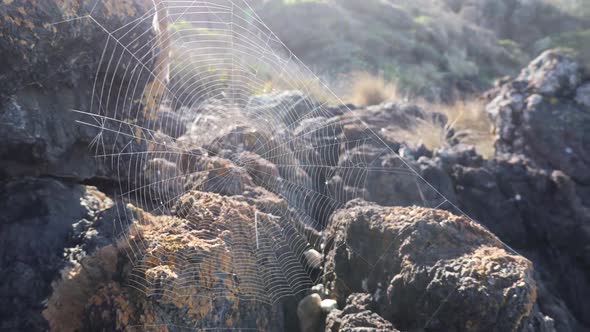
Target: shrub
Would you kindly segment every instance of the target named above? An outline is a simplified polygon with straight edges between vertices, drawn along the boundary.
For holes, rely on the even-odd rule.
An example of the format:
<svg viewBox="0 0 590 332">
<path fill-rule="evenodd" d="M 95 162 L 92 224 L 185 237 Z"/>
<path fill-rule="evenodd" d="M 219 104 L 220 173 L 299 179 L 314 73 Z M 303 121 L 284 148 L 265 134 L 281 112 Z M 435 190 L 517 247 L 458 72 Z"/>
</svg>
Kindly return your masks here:
<svg viewBox="0 0 590 332">
<path fill-rule="evenodd" d="M 376 105 L 386 101 L 400 98 L 396 87 L 393 83 L 387 82 L 382 78 L 366 73 L 357 73 L 352 75 L 354 80 L 349 98 L 351 102 L 359 106 L 365 106 Z"/>
</svg>

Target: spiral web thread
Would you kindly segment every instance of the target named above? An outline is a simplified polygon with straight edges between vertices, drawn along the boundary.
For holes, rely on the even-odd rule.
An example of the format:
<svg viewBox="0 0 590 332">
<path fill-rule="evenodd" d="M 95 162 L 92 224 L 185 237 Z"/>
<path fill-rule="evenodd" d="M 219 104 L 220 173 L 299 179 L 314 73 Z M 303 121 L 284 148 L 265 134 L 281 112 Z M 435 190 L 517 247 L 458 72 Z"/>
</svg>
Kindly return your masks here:
<svg viewBox="0 0 590 332">
<path fill-rule="evenodd" d="M 232 248 L 231 252 L 215 252 L 226 263 L 213 265 L 206 251 L 165 252 L 180 266 L 173 290 L 180 291 L 196 286 L 199 296 L 211 302 L 220 297 L 245 299 L 271 305 L 289 296 L 303 293 L 318 281 L 304 258 L 310 248 L 320 249 L 319 239 L 308 236 L 310 229 L 321 230 L 333 211 L 355 197 L 379 200 L 379 186 L 389 186 L 388 180 L 396 181 L 400 204 L 416 204 L 415 197 L 424 207 L 445 208 L 461 213 L 394 152 L 386 136 L 377 133 L 379 128 L 363 123 L 270 31 L 247 3 L 240 0 L 156 1 L 154 8 L 133 21 L 113 31 L 106 30 L 92 12 L 86 17 L 104 29 L 108 35 L 94 85 L 93 101 L 89 112 L 79 112 L 91 119 L 80 123 L 97 128 L 98 134 L 92 146 L 97 156 L 118 173 L 122 198 L 156 215 L 174 214 L 195 223 L 202 239 L 212 241 L 227 230 L 230 235 L 223 240 Z M 232 211 L 212 211 L 205 205 L 178 204 L 180 198 L 192 189 L 236 196 L 244 189 L 244 174 L 259 186 L 283 199 L 289 205 L 271 204 L 260 211 L 246 213 L 246 222 L 219 223 L 218 218 L 224 215 L 232 221 Z M 176 297 L 144 276 L 150 267 L 146 251 L 150 245 L 129 236 L 129 256 L 135 263 L 132 285 L 149 296 Z M 231 293 L 227 288 L 206 283 L 195 277 L 202 269 L 215 269 L 216 275 L 240 285 Z M 133 222 L 124 212 L 119 219 L 123 230 Z M 139 29 L 152 20 L 158 35 Z M 136 108 L 130 101 L 142 101 L 143 108 Z M 277 167 L 261 167 L 261 160 L 273 164 Z M 280 92 L 299 89 L 302 95 Z M 208 166 L 194 166 L 207 159 Z"/>
</svg>

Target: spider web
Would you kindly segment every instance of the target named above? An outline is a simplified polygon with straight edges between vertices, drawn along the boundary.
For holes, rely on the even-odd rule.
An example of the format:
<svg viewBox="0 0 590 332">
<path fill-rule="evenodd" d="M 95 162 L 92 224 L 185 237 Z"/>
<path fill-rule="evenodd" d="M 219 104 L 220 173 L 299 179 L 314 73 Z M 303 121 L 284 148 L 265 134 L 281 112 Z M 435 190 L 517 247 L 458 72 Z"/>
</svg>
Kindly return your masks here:
<svg viewBox="0 0 590 332">
<path fill-rule="evenodd" d="M 417 205 L 459 211 L 395 152 L 389 139 L 379 133 L 379 126 L 365 124 L 325 86 L 268 28 L 244 0 L 202 0 L 167 1 L 155 1 L 154 8 L 131 22 L 113 31 L 106 30 L 92 11 L 85 17 L 101 27 L 107 36 L 94 84 L 94 95 L 88 112 L 78 111 L 89 118 L 81 124 L 99 129 L 92 147 L 98 157 L 118 174 L 120 194 L 123 198 L 156 215 L 180 214 L 188 220 L 200 215 L 198 227 L 205 229 L 216 228 L 216 232 L 203 233 L 204 240 L 213 240 L 227 230 L 232 253 L 221 253 L 229 264 L 215 266 L 217 275 L 239 280 L 239 291 L 230 295 L 224 287 L 214 288 L 194 277 L 206 262 L 203 252 L 168 252 L 180 266 L 175 291 L 197 286 L 208 302 L 220 297 L 236 297 L 274 306 L 285 298 L 305 293 L 322 276 L 305 261 L 311 249 L 322 251 L 319 235 L 334 211 L 357 197 L 388 205 Z M 260 187 L 288 204 L 267 204 L 251 215 L 248 223 L 238 222 L 225 225 L 217 223 L 217 216 L 202 205 L 179 204 L 179 199 L 193 190 L 212 192 L 234 197 L 259 197 L 251 193 Z M 150 267 L 146 258 L 148 244 L 128 236 L 130 258 L 135 263 L 131 285 L 149 296 L 159 295 L 174 298 L 177 294 L 161 294 L 162 289 L 144 276 Z M 125 230 L 134 220 L 122 213 L 118 221 Z M 153 22 L 154 35 L 144 28 L 146 22 Z M 150 35 L 146 45 L 136 45 Z"/>
</svg>

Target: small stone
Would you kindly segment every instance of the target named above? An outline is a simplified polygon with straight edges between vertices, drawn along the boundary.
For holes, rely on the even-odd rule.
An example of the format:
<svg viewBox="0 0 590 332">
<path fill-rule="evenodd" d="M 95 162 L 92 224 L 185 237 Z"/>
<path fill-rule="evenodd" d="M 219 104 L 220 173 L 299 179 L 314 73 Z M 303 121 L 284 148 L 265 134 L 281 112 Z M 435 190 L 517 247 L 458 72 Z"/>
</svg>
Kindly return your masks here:
<svg viewBox="0 0 590 332">
<path fill-rule="evenodd" d="M 322 308 L 322 302 L 321 297 L 317 294 L 310 294 L 302 299 L 299 303 L 297 309 L 297 314 L 299 319 L 301 332 L 316 332 L 321 324 Z"/>
<path fill-rule="evenodd" d="M 323 284 L 316 284 L 318 285 L 314 285 L 311 289 L 311 293 L 315 293 L 321 295 L 319 296 L 323 296 L 325 293 L 325 288 Z"/>
<path fill-rule="evenodd" d="M 328 313 L 329 313 L 334 310 L 338 309 L 337 301 L 336 301 L 332 299 L 326 299 L 321 302 L 321 308 L 323 312 Z"/>
<path fill-rule="evenodd" d="M 304 253 L 305 259 L 308 265 L 309 266 L 315 269 L 320 268 L 322 263 L 322 256 L 318 251 L 314 249 L 310 249 Z"/>
</svg>

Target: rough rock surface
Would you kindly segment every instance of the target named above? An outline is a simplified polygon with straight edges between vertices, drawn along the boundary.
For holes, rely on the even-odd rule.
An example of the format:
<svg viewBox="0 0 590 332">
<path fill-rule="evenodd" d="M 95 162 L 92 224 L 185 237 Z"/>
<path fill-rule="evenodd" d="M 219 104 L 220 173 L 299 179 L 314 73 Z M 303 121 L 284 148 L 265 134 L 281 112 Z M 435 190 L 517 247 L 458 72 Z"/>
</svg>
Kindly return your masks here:
<svg viewBox="0 0 590 332">
<path fill-rule="evenodd" d="M 88 275 L 88 269 L 73 269 L 57 285 L 44 314 L 52 324 L 52 330 L 68 331 L 79 329 L 86 331 L 99 331 L 103 329 L 124 330 L 128 328 L 154 326 L 184 329 L 214 328 L 221 329 L 243 328 L 278 331 L 284 329 L 280 303 L 271 305 L 264 292 L 276 268 L 271 261 L 272 257 L 257 257 L 252 246 L 256 245 L 247 236 L 253 226 L 251 222 L 256 209 L 252 205 L 211 193 L 189 192 L 180 199 L 173 216 L 155 216 L 133 207 L 135 222 L 126 239 L 118 243 L 116 249 L 104 248 L 86 261 L 86 266 L 104 267 L 100 283 L 91 285 L 84 280 L 97 279 Z M 87 288 L 85 294 L 67 298 L 80 284 Z M 71 312 L 75 315 L 68 320 L 59 319 L 63 312 Z M 264 266 L 258 265 L 257 258 L 269 261 Z M 100 264 L 93 264 L 92 260 L 103 260 Z"/>
<path fill-rule="evenodd" d="M 23 178 L 0 184 L 0 241 L 1 245 L 0 268 L 3 272 L 0 277 L 0 329 L 4 330 L 37 331 L 46 330 L 47 324 L 41 315 L 45 300 L 51 293 L 51 282 L 59 276 L 59 272 L 66 266 L 68 261 L 77 261 L 97 248 L 108 244 L 115 231 L 112 227 L 114 223 L 113 216 L 108 214 L 113 202 L 93 187 L 67 183 L 52 179 Z"/>
<path fill-rule="evenodd" d="M 569 56 L 551 52 L 538 59 L 516 80 L 501 88 L 490 108 L 502 137 L 497 150 L 511 155 L 485 161 L 469 148 L 457 146 L 439 152 L 407 147 L 405 134 L 422 121 L 444 129 L 447 118 L 412 105 L 392 103 L 349 111 L 344 106 L 321 108 L 309 96 L 297 91 L 254 97 L 245 105 L 230 107 L 214 102 L 194 112 L 204 121 L 182 118 L 175 107 L 165 105 L 155 114 L 159 94 L 102 100 L 101 110 L 88 109 L 96 77 L 118 83 L 110 89 L 124 88 L 130 81 L 121 69 L 140 66 L 142 74 L 132 78 L 137 91 L 161 91 L 157 77 L 162 77 L 160 55 L 165 46 L 153 42 L 152 15 L 144 15 L 155 3 L 149 0 L 61 1 L 10 0 L 0 5 L 0 54 L 6 61 L 0 65 L 0 264 L 0 329 L 36 331 L 107 331 L 152 329 L 166 331 L 207 328 L 271 330 L 298 329 L 297 301 L 283 301 L 282 295 L 307 293 L 306 275 L 295 266 L 303 265 L 312 276 L 326 269 L 330 288 L 343 310 L 333 310 L 325 324 L 328 331 L 387 330 L 421 328 L 440 330 L 552 330 L 553 324 L 562 330 L 575 329 L 587 313 L 588 275 L 588 199 L 585 124 L 589 98 L 586 75 Z M 415 204 L 435 206 L 443 203 L 437 191 L 476 215 L 477 219 L 512 244 L 524 238 L 523 252 L 539 265 L 537 288 L 529 261 L 510 252 L 490 233 L 469 220 L 441 211 L 410 207 Z M 133 189 L 126 199 L 110 199 L 94 187 L 80 184 L 85 180 L 116 192 L 114 181 L 130 177 L 93 158 L 94 152 L 151 152 L 163 147 L 167 151 L 145 158 L 141 153 L 118 159 L 118 170 L 130 169 L 138 183 L 123 183 L 121 187 Z M 72 110 L 86 111 L 140 124 L 159 131 L 151 134 L 139 128 L 108 121 L 104 132 L 74 121 L 92 122 L 96 119 Z M 100 61 L 102 53 L 121 56 L 119 68 Z M 268 122 L 253 122 L 269 113 L 280 115 L 270 131 Z M 139 139 L 124 138 L 104 134 L 115 128 Z M 320 230 L 328 240 L 327 256 L 321 257 Z M 565 150 L 567 156 L 549 154 L 547 148 Z M 358 197 L 384 205 L 408 207 L 385 207 L 361 202 Z M 139 53 L 154 59 L 138 65 Z M 137 24 L 130 30 L 115 30 L 129 22 Z M 536 135 L 545 141 L 542 146 L 530 138 Z M 397 172 L 375 172 L 380 166 Z M 558 121 L 550 117 L 558 107 Z M 148 134 L 152 144 L 141 141 Z M 570 278 L 561 285 L 560 275 Z M 110 37 L 101 27 L 114 32 Z"/>
<path fill-rule="evenodd" d="M 108 91 L 93 89 L 94 85 L 101 86 L 103 81 L 111 81 L 115 76 L 121 79 L 113 80 L 123 88 L 132 81 L 140 91 L 153 80 L 147 69 L 131 78 L 124 75 L 125 67 L 143 66 L 149 69 L 153 64 L 139 64 L 138 55 L 152 52 L 156 46 L 152 43 L 154 34 L 151 30 L 151 19 L 141 16 L 153 6 L 152 1 L 145 0 L 121 1 L 114 0 L 100 1 L 48 1 L 16 0 L 4 1 L 0 9 L 0 56 L 5 60 L 0 67 L 0 139 L 3 143 L 0 147 L 0 176 L 47 175 L 80 179 L 95 177 L 114 178 L 114 172 L 94 158 L 93 150 L 88 148 L 100 132 L 98 128 L 91 126 L 97 124 L 96 119 L 78 111 L 113 117 L 117 113 L 117 120 L 135 119 L 151 115 L 147 109 L 147 100 L 131 93 L 125 98 L 107 98 Z M 104 135 L 106 145 L 98 147 L 113 146 L 115 151 L 123 151 L 127 143 L 138 146 L 142 143 L 129 139 L 116 139 L 111 135 Z M 141 17 L 130 31 L 120 30 L 109 37 L 109 32 Z M 118 66 L 109 66 L 103 59 L 118 56 Z M 120 130 L 117 121 L 106 121 L 106 129 Z M 102 103 L 102 108 L 90 109 L 91 101 Z M 134 34 L 139 39 L 125 50 L 122 45 L 130 44 Z M 82 121 L 91 125 L 82 125 L 75 121 Z M 84 17 L 92 12 L 93 19 Z"/>
<path fill-rule="evenodd" d="M 383 207 L 360 201 L 351 201 L 347 208 L 336 212 L 325 232 L 328 245 L 326 269 L 329 288 L 342 304 L 352 292 L 370 292 L 376 299 L 376 312 L 402 330 L 424 328 L 449 331 L 509 331 L 516 330 L 531 312 L 536 299 L 537 290 L 533 278 L 532 264 L 522 257 L 506 251 L 502 243 L 491 233 L 467 218 L 455 216 L 444 211 L 413 207 Z"/>
<path fill-rule="evenodd" d="M 542 54 L 536 59 L 514 80 L 508 82 L 489 94 L 496 95 L 492 102 L 486 108 L 495 121 L 497 139 L 496 148 L 497 152 L 523 154 L 542 167 L 562 170 L 576 182 L 590 184 L 590 159 L 590 138 L 587 134 L 587 130 L 590 126 L 590 109 L 582 102 L 587 98 L 583 78 L 589 79 L 572 54 L 565 51 L 551 50 Z"/>
<path fill-rule="evenodd" d="M 539 285 L 539 310 L 554 319 L 557 330 L 571 331 L 584 330 L 590 323 L 587 318 L 590 309 L 584 299 L 590 296 L 589 257 L 588 243 L 590 239 L 590 191 L 588 186 L 590 165 L 587 159 L 590 145 L 587 134 L 590 128 L 589 107 L 584 103 L 588 78 L 583 68 L 577 64 L 573 55 L 567 51 L 554 50 L 543 53 L 535 60 L 514 80 L 509 80 L 487 94 L 491 101 L 487 108 L 495 123 L 497 153 L 494 158 L 483 163 L 464 157 L 457 159 L 457 155 L 468 155 L 462 152 L 450 151 L 438 155 L 453 180 L 460 207 L 469 215 L 488 227 L 497 235 L 535 263 Z"/>
<path fill-rule="evenodd" d="M 393 325 L 382 317 L 373 312 L 374 302 L 372 295 L 360 293 L 353 293 L 346 300 L 346 305 L 343 310 L 335 310 L 330 313 L 326 319 L 326 332 L 336 332 L 340 331 L 344 332 L 361 331 L 389 331 L 393 332 L 398 331 Z"/>
<path fill-rule="evenodd" d="M 529 160 L 519 155 L 506 155 L 486 161 L 477 161 L 473 150 L 470 158 L 469 150 L 449 149 L 435 155 L 448 171 L 455 185 L 458 204 L 464 212 L 493 231 L 497 236 L 535 263 L 535 278 L 538 282 L 538 301 L 541 312 L 555 320 L 557 330 L 572 331 L 583 330 L 576 320 L 584 320 L 586 307 L 584 301 L 580 301 L 580 294 L 588 294 L 588 286 L 585 275 L 587 256 L 585 248 L 588 240 L 586 226 L 588 222 L 588 211 L 576 189 L 574 181 L 562 172 L 539 169 Z"/>
</svg>

